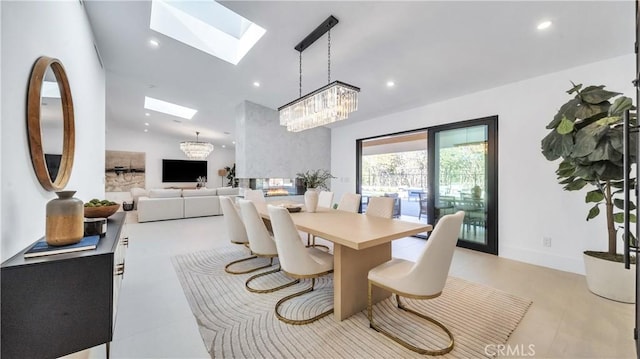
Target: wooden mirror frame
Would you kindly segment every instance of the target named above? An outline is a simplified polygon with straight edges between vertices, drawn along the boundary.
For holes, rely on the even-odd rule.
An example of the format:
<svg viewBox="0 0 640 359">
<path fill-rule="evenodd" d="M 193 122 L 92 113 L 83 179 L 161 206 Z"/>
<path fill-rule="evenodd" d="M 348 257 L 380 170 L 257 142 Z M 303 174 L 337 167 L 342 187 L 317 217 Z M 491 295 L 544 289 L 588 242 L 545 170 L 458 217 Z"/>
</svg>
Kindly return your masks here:
<svg viewBox="0 0 640 359">
<path fill-rule="evenodd" d="M 41 185 L 48 191 L 58 191 L 64 189 L 69 180 L 73 166 L 75 147 L 75 135 L 74 112 L 69 82 L 64 67 L 58 59 L 42 56 L 35 62 L 30 78 L 27 103 L 27 123 L 30 152 L 32 163 L 37 177 Z M 42 145 L 42 137 L 40 116 L 41 100 L 41 93 L 44 76 L 50 66 L 56 78 L 60 92 L 63 115 L 63 150 L 59 170 L 55 179 L 50 178 L 46 163 Z"/>
</svg>

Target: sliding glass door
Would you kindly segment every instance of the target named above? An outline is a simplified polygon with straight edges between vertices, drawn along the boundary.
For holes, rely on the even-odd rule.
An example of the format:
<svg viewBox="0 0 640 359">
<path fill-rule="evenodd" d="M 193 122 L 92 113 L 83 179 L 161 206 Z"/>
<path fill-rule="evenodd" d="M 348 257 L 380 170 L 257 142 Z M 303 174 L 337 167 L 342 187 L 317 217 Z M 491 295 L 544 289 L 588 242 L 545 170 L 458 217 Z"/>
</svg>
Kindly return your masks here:
<svg viewBox="0 0 640 359">
<path fill-rule="evenodd" d="M 385 136 L 360 141 L 360 183 L 359 187 L 362 200 L 361 212 L 365 212 L 370 198 L 374 196 L 383 196 L 395 198 L 394 217 L 407 221 L 427 223 L 426 208 L 421 211 L 420 200 L 426 192 L 427 184 L 427 132 L 423 130 L 408 133 Z"/>
<path fill-rule="evenodd" d="M 465 211 L 465 220 L 459 236 L 458 246 L 494 254 L 498 254 L 497 222 L 497 116 L 358 140 L 357 185 L 358 193 L 362 193 L 362 212 L 366 211 L 368 200 L 371 196 L 389 196 L 395 198 L 394 217 L 404 220 L 435 224 L 442 216 L 461 210 Z"/>
<path fill-rule="evenodd" d="M 478 250 L 489 253 L 497 254 L 496 212 L 497 198 L 497 169 L 495 137 L 497 118 L 488 118 L 436 127 L 429 130 L 430 141 L 433 145 L 433 151 L 430 151 L 430 187 L 434 196 L 429 197 L 433 223 L 436 223 L 441 216 L 461 210 L 466 212 L 458 243 L 459 246 Z"/>
</svg>

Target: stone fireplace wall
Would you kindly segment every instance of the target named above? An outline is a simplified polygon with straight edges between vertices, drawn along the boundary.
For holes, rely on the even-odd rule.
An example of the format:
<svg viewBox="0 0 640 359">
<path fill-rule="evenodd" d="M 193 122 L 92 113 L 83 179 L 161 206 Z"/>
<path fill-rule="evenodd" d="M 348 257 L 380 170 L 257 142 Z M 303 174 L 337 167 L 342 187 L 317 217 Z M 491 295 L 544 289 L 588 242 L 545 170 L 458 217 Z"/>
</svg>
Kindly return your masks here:
<svg viewBox="0 0 640 359">
<path fill-rule="evenodd" d="M 328 128 L 320 127 L 296 133 L 288 132 L 284 126 L 280 126 L 278 111 L 251 102 L 245 101 L 237 107 L 236 118 L 236 177 L 241 179 L 246 178 L 288 178 L 295 179 L 297 173 L 312 169 L 331 169 L 331 132 Z"/>
</svg>

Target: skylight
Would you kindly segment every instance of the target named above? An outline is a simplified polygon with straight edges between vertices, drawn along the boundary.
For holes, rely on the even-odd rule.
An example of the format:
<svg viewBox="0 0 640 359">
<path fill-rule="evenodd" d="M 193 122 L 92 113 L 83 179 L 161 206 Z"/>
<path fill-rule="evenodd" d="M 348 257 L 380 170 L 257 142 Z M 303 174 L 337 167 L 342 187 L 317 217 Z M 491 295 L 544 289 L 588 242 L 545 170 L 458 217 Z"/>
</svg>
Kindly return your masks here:
<svg viewBox="0 0 640 359">
<path fill-rule="evenodd" d="M 59 89 L 58 84 L 57 82 L 49 81 L 45 81 L 47 80 L 43 81 L 41 93 L 41 97 L 52 98 L 61 98 L 60 92 Z"/>
<path fill-rule="evenodd" d="M 150 23 L 150 29 L 154 30 L 181 42 L 233 64 L 237 64 L 259 40 L 264 34 L 266 30 L 218 3 L 212 0 L 202 1 L 188 1 L 152 0 Z"/>
<path fill-rule="evenodd" d="M 145 96 L 145 103 L 144 105 L 145 109 L 151 110 L 191 120 L 193 116 L 197 113 L 197 110 L 153 98 Z"/>
</svg>

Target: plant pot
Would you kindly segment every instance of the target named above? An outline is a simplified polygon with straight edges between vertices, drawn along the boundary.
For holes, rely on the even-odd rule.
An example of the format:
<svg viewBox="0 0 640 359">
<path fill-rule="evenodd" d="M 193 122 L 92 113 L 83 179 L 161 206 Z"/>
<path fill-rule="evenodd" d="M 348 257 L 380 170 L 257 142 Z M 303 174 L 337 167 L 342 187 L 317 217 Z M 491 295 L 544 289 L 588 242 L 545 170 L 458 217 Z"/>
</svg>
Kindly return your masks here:
<svg viewBox="0 0 640 359">
<path fill-rule="evenodd" d="M 304 197 L 305 207 L 306 212 L 313 213 L 316 211 L 318 203 L 319 195 L 318 191 L 314 188 L 309 188 L 305 193 Z"/>
<path fill-rule="evenodd" d="M 583 254 L 586 275 L 587 285 L 590 291 L 599 296 L 616 301 L 627 303 L 635 303 L 635 266 L 633 263 L 630 270 L 625 269 L 623 263 L 606 260 Z"/>
</svg>

